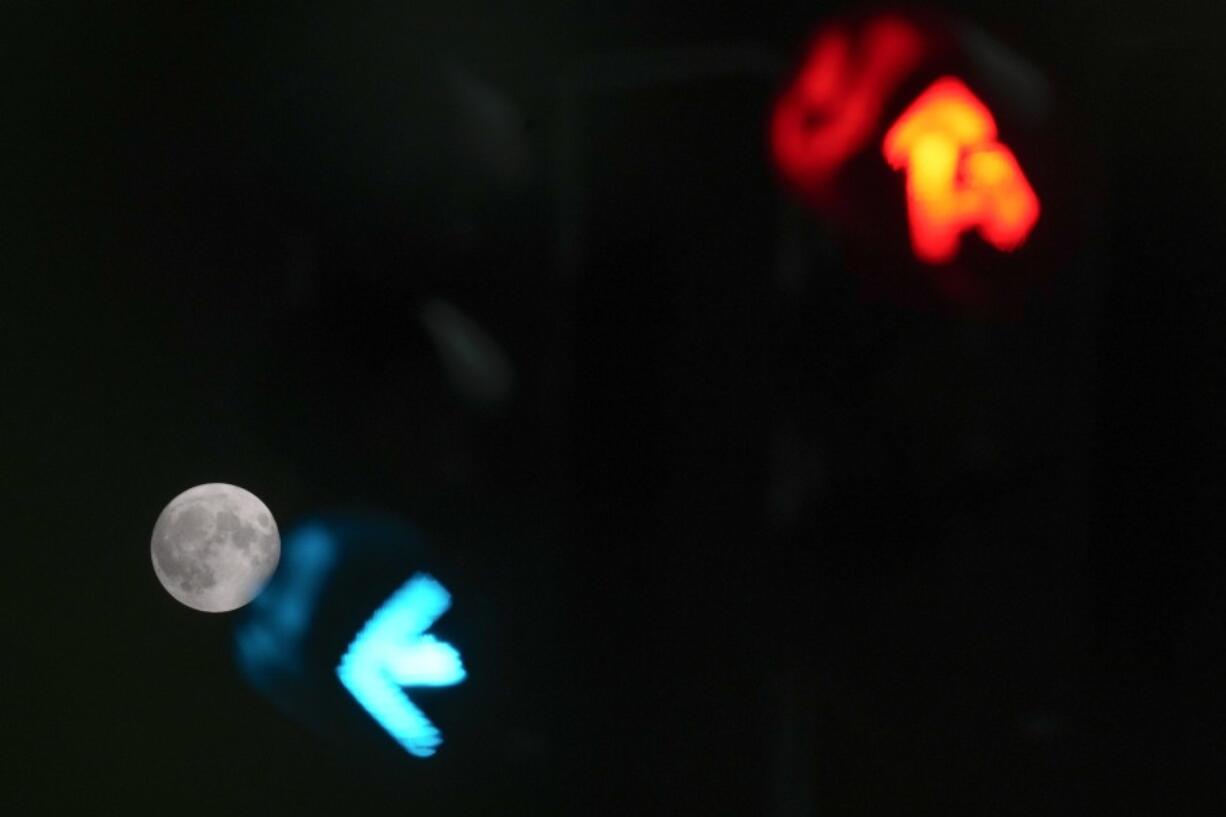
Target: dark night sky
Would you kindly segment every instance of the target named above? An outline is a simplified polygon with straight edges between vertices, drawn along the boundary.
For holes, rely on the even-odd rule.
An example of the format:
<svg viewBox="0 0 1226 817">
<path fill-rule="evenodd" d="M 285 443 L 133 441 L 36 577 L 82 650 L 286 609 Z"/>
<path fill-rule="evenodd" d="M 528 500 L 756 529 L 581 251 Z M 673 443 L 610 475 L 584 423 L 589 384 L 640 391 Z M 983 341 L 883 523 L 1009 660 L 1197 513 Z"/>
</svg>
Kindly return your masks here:
<svg viewBox="0 0 1226 817">
<path fill-rule="evenodd" d="M 1028 58 L 1051 79 L 1058 105 L 1029 148 L 1057 237 L 1043 246 L 1044 283 L 1014 315 L 987 317 L 865 294 L 850 250 L 781 195 L 764 155 L 763 121 L 781 77 L 758 73 L 588 92 L 570 109 L 558 89 L 599 57 L 654 54 L 683 63 L 696 47 L 748 45 L 788 63 L 826 10 L 801 2 L 479 4 L 470 0 L 407 13 L 324 3 L 275 14 L 209 4 L 124 10 L 87 4 L 13 5 L 1 36 L 6 92 L 0 100 L 0 478 L 11 528 L 6 568 L 2 812 L 550 814 L 1218 814 L 1226 803 L 1222 766 L 1226 560 L 1221 548 L 1226 283 L 1222 283 L 1225 98 L 1213 4 L 946 2 Z M 463 647 L 472 682 L 434 695 L 449 740 L 435 760 L 412 762 L 377 741 L 349 744 L 281 714 L 237 675 L 231 653 L 232 617 L 199 614 L 173 603 L 149 569 L 148 537 L 161 506 L 186 487 L 211 480 L 244 485 L 271 506 L 284 532 L 305 515 L 341 506 L 390 510 L 419 526 L 457 600 L 445 633 Z M 495 411 L 458 393 L 413 313 L 432 297 L 457 305 L 501 343 L 517 374 L 510 402 Z M 510 113 L 483 119 L 457 101 L 450 65 L 498 90 Z M 801 284 L 788 290 L 778 267 L 798 252 Z"/>
</svg>

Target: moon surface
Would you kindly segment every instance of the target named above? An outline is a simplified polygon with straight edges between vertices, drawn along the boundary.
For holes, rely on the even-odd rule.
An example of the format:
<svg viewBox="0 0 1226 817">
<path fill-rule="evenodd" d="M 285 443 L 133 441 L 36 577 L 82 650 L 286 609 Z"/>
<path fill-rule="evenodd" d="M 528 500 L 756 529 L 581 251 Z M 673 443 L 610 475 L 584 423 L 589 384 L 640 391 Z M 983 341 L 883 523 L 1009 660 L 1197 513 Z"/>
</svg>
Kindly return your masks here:
<svg viewBox="0 0 1226 817">
<path fill-rule="evenodd" d="M 194 487 L 176 496 L 160 514 L 153 529 L 151 555 L 155 573 L 166 590 L 182 604 L 204 612 L 226 612 L 245 606 L 261 591 L 277 567 L 280 557 L 280 536 L 272 514 L 260 499 L 240 487 L 223 483 L 210 483 Z"/>
</svg>

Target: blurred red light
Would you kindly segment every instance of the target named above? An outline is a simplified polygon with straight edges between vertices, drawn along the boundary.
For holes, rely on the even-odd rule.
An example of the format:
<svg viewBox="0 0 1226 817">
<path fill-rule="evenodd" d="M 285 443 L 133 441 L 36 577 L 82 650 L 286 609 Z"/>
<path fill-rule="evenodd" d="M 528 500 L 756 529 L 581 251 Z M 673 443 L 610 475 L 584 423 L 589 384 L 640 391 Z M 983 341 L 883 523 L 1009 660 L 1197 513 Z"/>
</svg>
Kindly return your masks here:
<svg viewBox="0 0 1226 817">
<path fill-rule="evenodd" d="M 902 18 L 887 16 L 870 21 L 857 39 L 842 25 L 828 27 L 817 38 L 794 82 L 781 96 L 773 112 L 770 130 L 771 145 L 776 163 L 786 178 L 809 193 L 816 193 L 831 180 L 843 163 L 871 141 L 887 99 L 921 60 L 925 49 L 919 30 Z"/>
<path fill-rule="evenodd" d="M 1039 216 L 1039 201 L 1009 148 L 996 141 L 997 128 L 989 109 L 956 78 L 946 77 L 935 82 L 908 107 L 884 136 L 883 153 L 890 166 L 907 174 L 906 191 L 913 249 L 921 260 L 934 264 L 947 263 L 957 255 L 961 233 L 976 227 L 983 238 L 1000 250 L 1010 251 L 1024 243 Z"/>
</svg>

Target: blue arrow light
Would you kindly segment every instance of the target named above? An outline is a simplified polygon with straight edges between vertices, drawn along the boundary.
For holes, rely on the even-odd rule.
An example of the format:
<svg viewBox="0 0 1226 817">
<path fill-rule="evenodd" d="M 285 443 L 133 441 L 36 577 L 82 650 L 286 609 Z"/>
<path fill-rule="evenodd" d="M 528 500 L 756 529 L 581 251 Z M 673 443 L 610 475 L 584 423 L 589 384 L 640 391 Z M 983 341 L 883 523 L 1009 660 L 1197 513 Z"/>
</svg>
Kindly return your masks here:
<svg viewBox="0 0 1226 817">
<path fill-rule="evenodd" d="M 420 686 L 438 687 L 454 685 L 465 679 L 466 673 L 457 649 L 425 632 L 450 607 L 450 594 L 432 577 L 419 573 L 413 576 L 376 611 L 357 634 L 342 657 L 336 671 L 341 682 L 363 708 L 410 753 L 419 757 L 430 757 L 442 740 L 440 732 L 409 699 L 401 687 Z"/>
</svg>

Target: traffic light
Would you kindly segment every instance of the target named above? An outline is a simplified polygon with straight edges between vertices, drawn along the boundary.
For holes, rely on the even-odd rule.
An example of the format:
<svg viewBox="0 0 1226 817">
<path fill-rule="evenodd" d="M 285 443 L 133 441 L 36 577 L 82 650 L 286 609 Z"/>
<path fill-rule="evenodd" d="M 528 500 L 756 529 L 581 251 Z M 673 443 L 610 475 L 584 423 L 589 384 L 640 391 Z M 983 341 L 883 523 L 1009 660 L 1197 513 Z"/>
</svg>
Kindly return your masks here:
<svg viewBox="0 0 1226 817">
<path fill-rule="evenodd" d="M 768 125 L 768 146 L 777 176 L 789 193 L 833 232 L 843 250 L 845 260 L 877 290 L 905 300 L 935 301 L 960 310 L 1017 306 L 1067 255 L 1074 220 L 1067 140 L 1054 128 L 1056 97 L 1051 83 L 1036 69 L 976 26 L 930 12 L 859 13 L 831 20 L 816 31 L 775 100 Z"/>
<path fill-rule="evenodd" d="M 429 572 L 430 554 L 419 531 L 392 514 L 350 511 L 316 515 L 297 524 L 284 539 L 281 569 L 263 593 L 246 610 L 235 631 L 236 660 L 244 678 L 287 716 L 333 741 L 350 746 L 398 744 L 404 758 L 428 759 L 444 741 L 443 730 L 417 698 L 417 688 L 442 688 L 458 685 L 468 676 L 458 646 L 431 631 L 455 603 L 443 580 Z"/>
<path fill-rule="evenodd" d="M 916 257 L 929 264 L 949 263 L 957 256 L 961 234 L 976 227 L 987 242 L 1001 251 L 1012 251 L 1025 242 L 1039 215 L 1039 201 L 1012 152 L 997 140 L 997 127 L 989 109 L 958 79 L 944 76 L 922 93 L 898 118 L 884 137 L 883 154 L 892 168 L 906 172 L 906 194 L 911 238 Z"/>
</svg>

